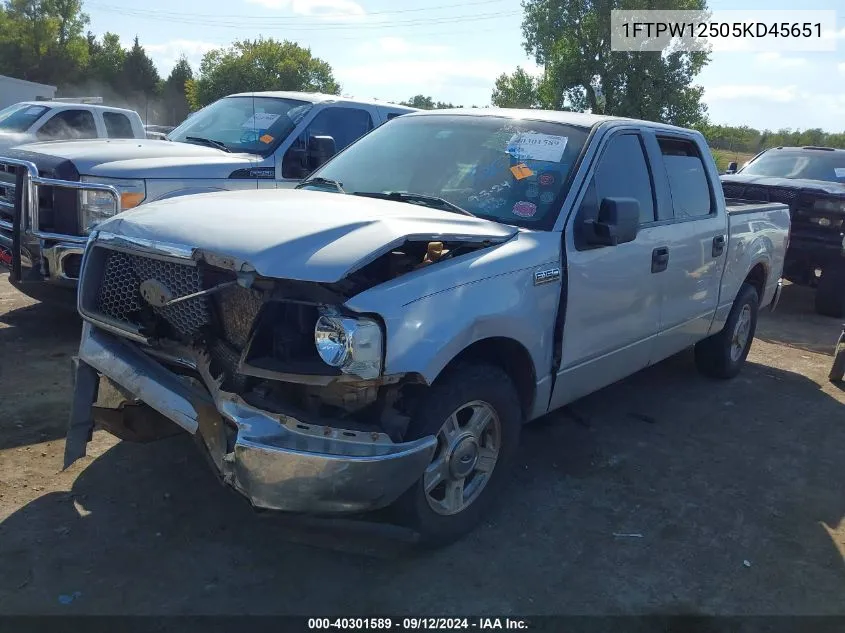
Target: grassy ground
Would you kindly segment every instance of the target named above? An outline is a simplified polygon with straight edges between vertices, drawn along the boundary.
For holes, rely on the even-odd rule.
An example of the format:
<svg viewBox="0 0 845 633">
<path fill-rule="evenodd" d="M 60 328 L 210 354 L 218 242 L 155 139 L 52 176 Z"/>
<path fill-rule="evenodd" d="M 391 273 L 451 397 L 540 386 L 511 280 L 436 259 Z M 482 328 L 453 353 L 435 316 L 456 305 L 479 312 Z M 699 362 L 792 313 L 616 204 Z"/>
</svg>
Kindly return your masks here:
<svg viewBox="0 0 845 633">
<path fill-rule="evenodd" d="M 729 162 L 734 161 L 741 167 L 744 163 L 752 158 L 754 154 L 731 151 L 711 148 L 711 152 L 713 155 L 720 173 L 723 173 L 727 168 Z"/>
</svg>

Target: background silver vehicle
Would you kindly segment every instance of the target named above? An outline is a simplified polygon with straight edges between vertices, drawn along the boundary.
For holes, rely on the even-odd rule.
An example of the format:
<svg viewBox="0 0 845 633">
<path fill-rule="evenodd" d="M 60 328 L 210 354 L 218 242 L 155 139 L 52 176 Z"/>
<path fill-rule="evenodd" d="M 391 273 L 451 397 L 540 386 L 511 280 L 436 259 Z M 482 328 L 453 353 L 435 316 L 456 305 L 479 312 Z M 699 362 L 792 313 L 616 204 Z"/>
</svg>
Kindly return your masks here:
<svg viewBox="0 0 845 633">
<path fill-rule="evenodd" d="M 195 113 L 167 135 L 168 142 L 142 139 L 146 132 L 141 128 L 141 139 L 28 144 L 4 152 L 0 159 L 0 249 L 8 262 L 18 258 L 11 279 L 18 289 L 36 298 L 73 300 L 84 244 L 93 227 L 111 215 L 146 203 L 183 195 L 228 190 L 291 187 L 351 142 L 392 118 L 415 110 L 404 106 L 315 93 L 266 92 L 238 94 L 223 98 Z M 56 180 L 113 187 L 120 202 L 101 187 L 67 190 L 42 182 L 31 187 L 31 177 L 40 176 Z M 26 198 L 30 203 L 26 213 L 19 211 L 19 243 L 15 243 L 15 194 L 17 178 L 25 178 Z"/>
<path fill-rule="evenodd" d="M 198 436 L 225 480 L 261 508 L 324 513 L 357 512 L 391 505 L 397 515 L 431 541 L 449 541 L 472 529 L 505 482 L 523 424 L 693 345 L 700 370 L 713 377 L 730 378 L 738 374 L 752 345 L 759 308 L 777 303 L 790 217 L 786 205 L 741 202 L 726 208 L 714 162 L 700 133 L 653 123 L 564 112 L 489 110 L 413 114 L 393 121 L 356 142 L 299 186 L 317 191 L 231 192 L 166 200 L 104 222 L 91 237 L 82 274 L 78 308 L 85 320 L 77 363 L 73 410 L 66 448 L 67 464 L 83 454 L 95 420 L 122 438 L 154 437 L 177 426 Z"/>
</svg>

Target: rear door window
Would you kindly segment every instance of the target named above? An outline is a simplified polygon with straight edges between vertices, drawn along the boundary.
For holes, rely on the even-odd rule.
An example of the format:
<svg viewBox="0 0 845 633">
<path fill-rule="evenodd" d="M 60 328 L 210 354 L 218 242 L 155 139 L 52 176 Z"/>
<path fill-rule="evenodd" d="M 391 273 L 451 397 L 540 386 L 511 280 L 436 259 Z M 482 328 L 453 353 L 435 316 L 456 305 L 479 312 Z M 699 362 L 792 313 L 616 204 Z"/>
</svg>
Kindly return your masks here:
<svg viewBox="0 0 845 633">
<path fill-rule="evenodd" d="M 113 112 L 104 112 L 103 117 L 108 137 L 111 138 L 134 138 L 131 122 L 128 117 L 122 114 Z"/>
<path fill-rule="evenodd" d="M 685 139 L 657 137 L 666 170 L 676 219 L 687 219 L 712 215 L 713 207 L 709 183 L 704 165 L 695 143 Z"/>
</svg>

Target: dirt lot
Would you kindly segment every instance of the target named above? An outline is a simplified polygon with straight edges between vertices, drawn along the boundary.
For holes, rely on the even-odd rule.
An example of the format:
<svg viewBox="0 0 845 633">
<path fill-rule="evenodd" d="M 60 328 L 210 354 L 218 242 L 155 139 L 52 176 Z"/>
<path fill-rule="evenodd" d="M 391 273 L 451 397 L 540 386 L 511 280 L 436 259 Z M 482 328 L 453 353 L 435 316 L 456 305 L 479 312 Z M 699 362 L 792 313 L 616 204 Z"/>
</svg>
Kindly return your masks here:
<svg viewBox="0 0 845 633">
<path fill-rule="evenodd" d="M 79 323 L 74 315 L 51 310 L 14 292 L 3 274 L 0 287 L 0 613 L 123 613 L 464 614 L 473 613 L 522 614 L 597 613 L 822 614 L 845 613 L 845 472 L 844 394 L 825 380 L 840 323 L 812 314 L 809 293 L 787 287 L 779 312 L 763 319 L 745 372 L 731 383 L 712 382 L 698 376 L 687 353 L 587 398 L 526 429 L 517 476 L 492 519 L 463 541 L 437 553 L 418 553 L 386 530 L 300 525 L 277 515 L 257 515 L 237 496 L 218 484 L 187 436 L 142 446 L 122 443 L 98 431 L 85 459 L 61 473 L 62 441 L 69 403 L 69 361 L 77 342 Z"/>
</svg>

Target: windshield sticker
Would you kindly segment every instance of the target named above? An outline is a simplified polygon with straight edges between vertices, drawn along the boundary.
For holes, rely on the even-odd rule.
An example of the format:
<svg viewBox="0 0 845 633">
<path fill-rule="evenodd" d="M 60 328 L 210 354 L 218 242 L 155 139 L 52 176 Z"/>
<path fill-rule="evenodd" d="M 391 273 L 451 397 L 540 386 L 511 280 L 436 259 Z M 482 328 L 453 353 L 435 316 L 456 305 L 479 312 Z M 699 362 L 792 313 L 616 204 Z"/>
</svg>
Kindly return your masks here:
<svg viewBox="0 0 845 633">
<path fill-rule="evenodd" d="M 263 112 L 257 112 L 241 125 L 243 128 L 258 129 L 267 129 L 281 116 L 278 114 Z"/>
<path fill-rule="evenodd" d="M 555 196 L 554 192 L 550 191 L 545 191 L 540 196 L 540 201 L 545 204 L 549 204 L 554 201 Z"/>
<path fill-rule="evenodd" d="M 259 140 L 263 143 L 266 144 L 270 144 L 274 139 L 274 137 L 268 134 L 264 134 L 266 135 L 261 136 Z"/>
<path fill-rule="evenodd" d="M 845 167 L 836 167 L 838 168 L 834 168 L 835 174 L 837 178 L 845 178 Z"/>
<path fill-rule="evenodd" d="M 568 141 L 568 137 L 530 132 L 514 134 L 507 144 L 506 152 L 520 160 L 534 160 L 546 162 L 560 162 Z"/>
<path fill-rule="evenodd" d="M 452 134 L 452 130 L 441 130 L 436 133 L 435 138 L 438 139 L 442 139 L 450 137 Z"/>
<path fill-rule="evenodd" d="M 539 196 L 539 189 L 536 184 L 532 184 L 527 187 L 526 192 L 526 197 L 531 198 L 535 198 Z"/>
<path fill-rule="evenodd" d="M 553 173 L 549 172 L 543 172 L 539 177 L 539 182 L 541 186 L 550 186 L 554 184 L 555 180 Z"/>
<path fill-rule="evenodd" d="M 510 170 L 516 180 L 521 180 L 529 177 L 534 173 L 528 166 L 523 163 L 521 163 L 510 167 Z"/>
<path fill-rule="evenodd" d="M 524 218 L 529 218 L 535 215 L 537 208 L 535 204 L 527 201 L 520 201 L 515 203 L 512 209 L 513 214 Z"/>
<path fill-rule="evenodd" d="M 24 113 L 24 115 L 34 115 L 42 113 L 45 109 L 44 107 L 40 106 L 35 106 L 28 108 Z"/>
</svg>

